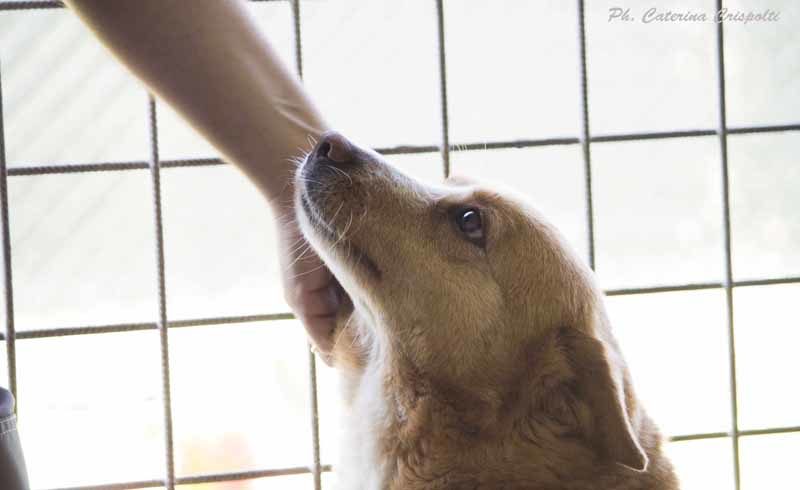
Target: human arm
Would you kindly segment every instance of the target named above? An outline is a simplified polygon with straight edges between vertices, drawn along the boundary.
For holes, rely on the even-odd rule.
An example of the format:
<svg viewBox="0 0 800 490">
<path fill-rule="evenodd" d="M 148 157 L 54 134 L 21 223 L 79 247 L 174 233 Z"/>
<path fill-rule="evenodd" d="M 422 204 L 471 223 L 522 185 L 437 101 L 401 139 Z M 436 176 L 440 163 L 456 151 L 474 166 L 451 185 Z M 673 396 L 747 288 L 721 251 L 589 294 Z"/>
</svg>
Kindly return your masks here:
<svg viewBox="0 0 800 490">
<path fill-rule="evenodd" d="M 226 159 L 242 170 L 265 196 L 278 217 L 286 298 L 301 320 L 320 351 L 325 352 L 330 348 L 330 335 L 341 292 L 330 273 L 317 256 L 309 251 L 298 261 L 303 239 L 294 220 L 292 177 L 294 166 L 290 159 L 309 146 L 308 137 L 317 137 L 328 128 L 296 77 L 283 64 L 274 48 L 252 20 L 242 0 L 192 0 L 190 9 L 187 1 L 177 0 L 66 0 L 69 6 L 114 54 L 123 63 L 161 99 L 167 102 L 216 147 Z"/>
</svg>

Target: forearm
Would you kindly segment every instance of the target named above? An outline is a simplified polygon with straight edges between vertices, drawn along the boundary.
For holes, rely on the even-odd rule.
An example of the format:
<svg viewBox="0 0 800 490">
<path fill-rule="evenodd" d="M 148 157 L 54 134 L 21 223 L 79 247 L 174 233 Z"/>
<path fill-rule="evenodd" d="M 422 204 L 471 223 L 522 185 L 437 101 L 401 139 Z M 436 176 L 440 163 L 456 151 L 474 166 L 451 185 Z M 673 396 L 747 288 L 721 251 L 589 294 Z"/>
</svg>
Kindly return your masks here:
<svg viewBox="0 0 800 490">
<path fill-rule="evenodd" d="M 291 203 L 291 174 L 294 167 L 289 159 L 308 146 L 308 136 L 317 136 L 327 128 L 297 79 L 282 63 L 273 48 L 253 23 L 240 0 L 65 0 L 116 56 L 154 92 L 182 115 L 219 150 L 225 158 L 241 168 L 276 206 L 282 207 Z"/>
</svg>

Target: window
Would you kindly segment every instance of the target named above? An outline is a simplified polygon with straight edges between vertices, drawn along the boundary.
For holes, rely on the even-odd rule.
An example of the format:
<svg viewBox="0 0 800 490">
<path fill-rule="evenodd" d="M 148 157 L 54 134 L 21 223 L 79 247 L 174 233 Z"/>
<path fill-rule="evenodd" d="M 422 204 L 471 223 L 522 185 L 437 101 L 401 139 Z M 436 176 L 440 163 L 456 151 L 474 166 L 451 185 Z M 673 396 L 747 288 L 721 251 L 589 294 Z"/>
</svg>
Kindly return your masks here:
<svg viewBox="0 0 800 490">
<path fill-rule="evenodd" d="M 307 87 L 338 129 L 388 155 L 391 162 L 417 177 L 434 181 L 449 172 L 498 181 L 529 196 L 560 228 L 594 268 L 607 291 L 610 314 L 641 398 L 671 441 L 667 448 L 687 489 L 794 488 L 800 484 L 792 465 L 800 451 L 800 393 L 790 375 L 800 370 L 794 347 L 800 342 L 794 304 L 800 295 L 800 163 L 800 95 L 797 90 L 800 5 L 789 0 L 764 2 L 782 17 L 775 23 L 610 23 L 607 14 L 618 2 L 385 0 L 376 1 L 270 0 L 249 4 L 290 67 L 301 68 Z M 22 437 L 34 489 L 161 488 L 173 477 L 177 488 L 329 488 L 336 454 L 336 391 L 333 372 L 311 362 L 303 333 L 282 299 L 271 219 L 256 190 L 164 105 L 154 102 L 58 1 L 0 1 L 0 129 L 5 305 L 0 374 L 16 390 Z M 670 8 L 714 12 L 714 1 L 668 2 Z M 729 0 L 723 6 L 734 11 L 752 9 L 748 2 Z"/>
</svg>

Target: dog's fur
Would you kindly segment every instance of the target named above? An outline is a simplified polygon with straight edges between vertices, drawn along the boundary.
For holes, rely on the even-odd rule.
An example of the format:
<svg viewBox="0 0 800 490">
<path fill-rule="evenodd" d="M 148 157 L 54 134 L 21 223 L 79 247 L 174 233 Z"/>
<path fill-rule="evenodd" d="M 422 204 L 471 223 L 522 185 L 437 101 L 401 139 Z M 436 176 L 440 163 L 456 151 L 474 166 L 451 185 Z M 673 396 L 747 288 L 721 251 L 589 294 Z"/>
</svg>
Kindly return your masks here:
<svg viewBox="0 0 800 490">
<path fill-rule="evenodd" d="M 535 210 L 518 200 L 472 184 L 451 181 L 440 187 L 424 186 L 385 164 L 379 155 L 353 146 L 338 135 L 326 135 L 297 171 L 295 198 L 302 231 L 353 300 L 342 312 L 332 356 L 343 378 L 346 418 L 344 455 L 336 469 L 343 489 L 409 489 L 671 490 L 679 488 L 671 466 L 662 452 L 660 433 L 635 397 L 626 365 L 615 342 L 599 290 L 590 271 L 567 246 L 558 232 Z M 479 210 L 486 235 L 480 245 L 465 239 L 453 216 L 466 207 Z"/>
</svg>

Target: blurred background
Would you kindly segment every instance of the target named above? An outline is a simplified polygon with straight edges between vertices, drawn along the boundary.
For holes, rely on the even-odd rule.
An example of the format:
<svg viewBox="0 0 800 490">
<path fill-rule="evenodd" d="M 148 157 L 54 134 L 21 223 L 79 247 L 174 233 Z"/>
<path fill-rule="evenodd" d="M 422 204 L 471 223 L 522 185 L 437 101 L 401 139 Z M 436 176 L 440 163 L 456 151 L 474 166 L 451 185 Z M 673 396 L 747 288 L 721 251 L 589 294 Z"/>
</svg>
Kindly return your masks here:
<svg viewBox="0 0 800 490">
<path fill-rule="evenodd" d="M 686 489 L 734 489 L 731 372 L 726 309 L 722 186 L 718 118 L 716 24 L 708 22 L 608 23 L 611 6 L 645 10 L 640 1 L 586 1 L 586 49 L 590 130 L 593 136 L 700 130 L 705 135 L 590 144 L 597 275 L 609 296 L 611 318 L 646 407 L 673 441 L 667 446 Z M 44 165 L 146 161 L 149 153 L 146 93 L 66 9 L 18 10 L 0 10 L 0 52 L 16 331 L 154 322 L 158 314 L 150 176 L 147 170 L 29 175 L 22 169 Z M 728 127 L 739 128 L 793 125 L 793 131 L 744 131 L 728 136 L 733 294 L 741 489 L 800 489 L 800 391 L 798 387 L 800 328 L 796 307 L 800 294 L 800 4 L 791 0 L 729 1 L 727 9 L 779 11 L 779 22 L 724 24 L 724 49 Z M 451 152 L 451 172 L 500 183 L 525 195 L 560 227 L 576 249 L 588 258 L 586 175 L 580 144 L 480 150 L 482 144 L 548 138 L 577 138 L 581 133 L 580 67 L 577 4 L 560 0 L 444 0 L 444 20 L 450 143 L 480 149 Z M 33 488 L 47 489 L 162 479 L 165 474 L 159 341 L 155 330 L 66 336 L 38 335 L 16 341 L 20 428 Z M 226 323 L 169 330 L 176 468 L 178 477 L 309 466 L 312 459 L 307 348 L 302 328 L 293 320 Z M 440 146 L 442 125 L 436 3 L 432 0 L 300 0 L 304 81 L 332 125 L 362 144 L 379 148 Z M 167 314 L 170 321 L 285 313 L 271 215 L 257 191 L 230 165 L 162 169 Z M 215 158 L 219 155 L 162 103 L 157 106 L 161 159 Z M 253 14 L 290 66 L 295 68 L 292 5 L 279 0 L 249 3 Z M 335 463 L 338 407 L 334 372 L 319 366 L 321 462 Z M 209 489 L 313 489 L 311 474 L 180 486 Z M 442 155 L 436 150 L 388 157 L 390 162 L 420 179 L 435 181 L 443 177 Z M 715 12 L 713 0 L 652 1 L 661 10 Z M 699 284 L 691 290 L 621 294 L 632 289 Z M 6 346 L 1 344 L 0 383 L 7 381 Z M 329 488 L 336 470 L 323 476 L 323 488 Z"/>
</svg>

